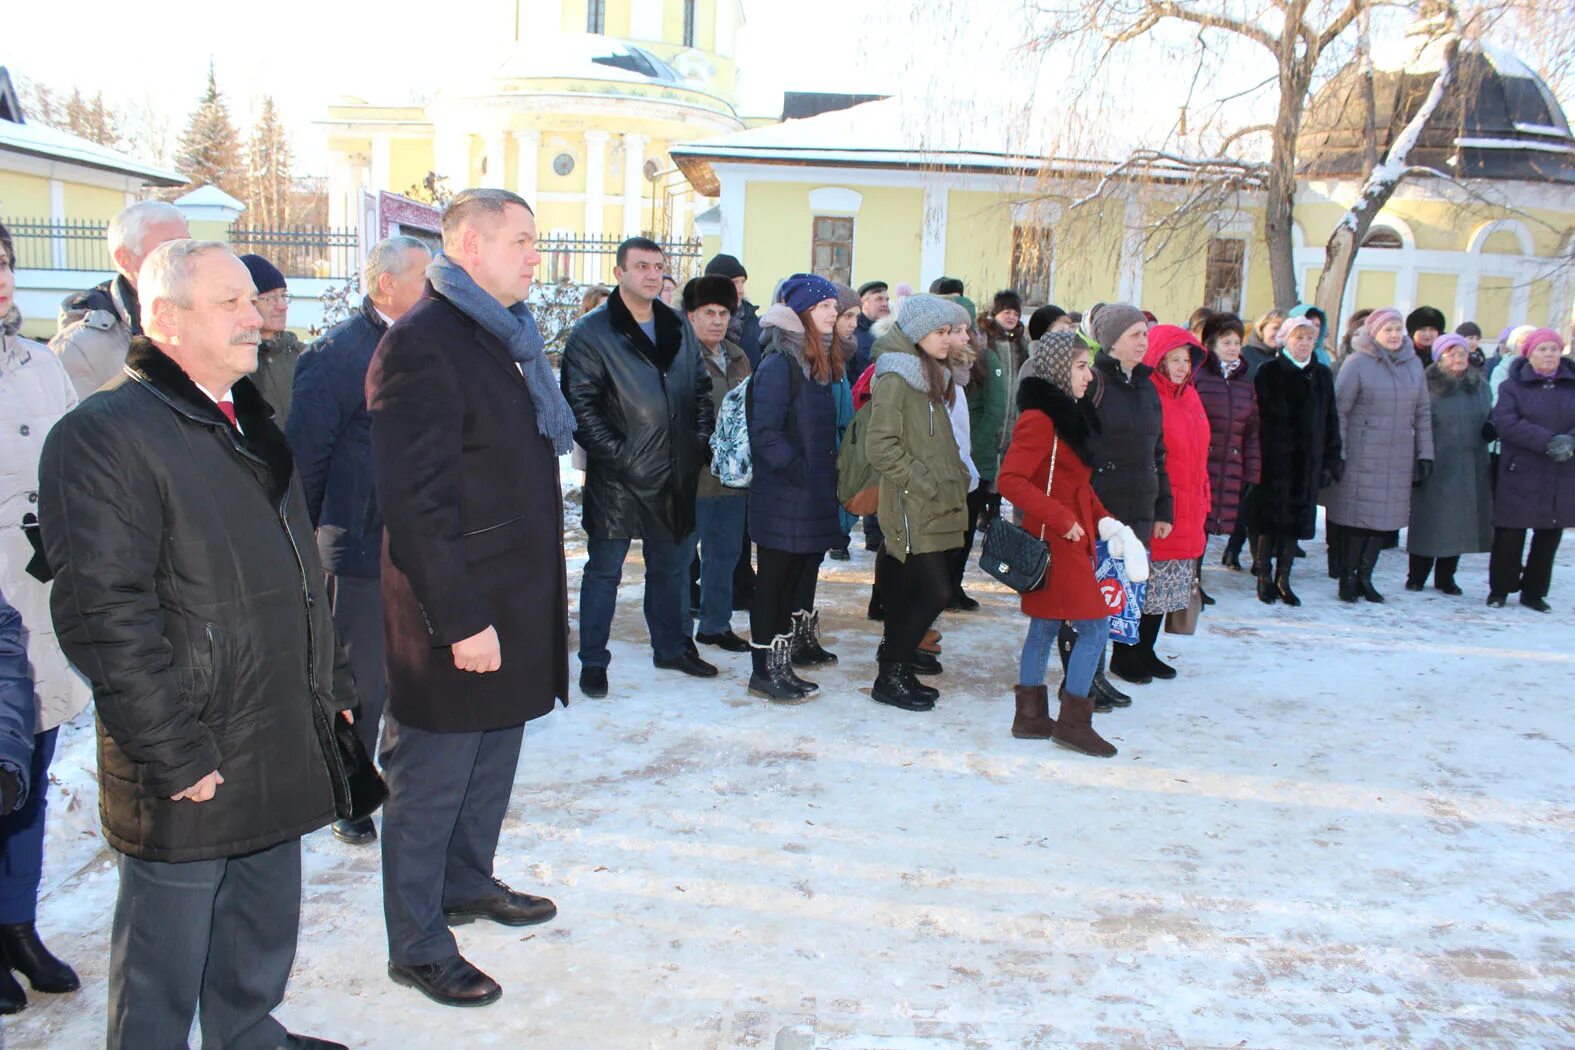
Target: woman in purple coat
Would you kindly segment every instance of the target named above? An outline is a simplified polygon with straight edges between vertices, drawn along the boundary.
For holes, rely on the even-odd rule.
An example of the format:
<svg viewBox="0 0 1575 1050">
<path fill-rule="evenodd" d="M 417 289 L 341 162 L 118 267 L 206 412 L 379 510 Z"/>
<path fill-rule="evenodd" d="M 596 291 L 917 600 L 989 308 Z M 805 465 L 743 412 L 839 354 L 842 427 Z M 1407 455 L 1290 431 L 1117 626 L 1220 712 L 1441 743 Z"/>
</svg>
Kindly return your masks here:
<svg viewBox="0 0 1575 1050">
<path fill-rule="evenodd" d="M 1202 340 L 1209 353 L 1194 382 L 1210 423 L 1209 474 L 1213 499 L 1205 523 L 1208 534 L 1229 536 L 1221 562 L 1228 568 L 1241 570 L 1239 555 L 1247 536 L 1248 501 L 1261 476 L 1261 447 L 1259 437 L 1259 411 L 1253 381 L 1255 371 L 1243 355 L 1244 324 L 1234 314 L 1214 314 L 1204 323 Z"/>
<path fill-rule="evenodd" d="M 1522 340 L 1521 357 L 1511 361 L 1492 415 L 1501 442 L 1491 558 L 1489 606 L 1503 607 L 1509 594 L 1519 590 L 1521 604 L 1542 613 L 1551 610 L 1544 599 L 1550 587 L 1554 559 L 1564 530 L 1575 524 L 1575 363 L 1563 356 L 1564 341 L 1553 329 L 1536 329 Z M 1533 533 L 1529 556 L 1522 565 L 1527 530 Z"/>
</svg>

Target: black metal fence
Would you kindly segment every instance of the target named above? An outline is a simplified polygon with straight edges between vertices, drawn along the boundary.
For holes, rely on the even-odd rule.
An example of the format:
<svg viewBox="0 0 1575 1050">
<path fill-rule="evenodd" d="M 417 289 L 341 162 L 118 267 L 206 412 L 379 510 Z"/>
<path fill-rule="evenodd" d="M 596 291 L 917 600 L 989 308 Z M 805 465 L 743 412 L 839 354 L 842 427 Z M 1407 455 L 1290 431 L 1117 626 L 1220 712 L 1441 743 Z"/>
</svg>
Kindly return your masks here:
<svg viewBox="0 0 1575 1050">
<path fill-rule="evenodd" d="M 584 236 L 575 234 L 549 233 L 538 239 L 536 246 L 542 257 L 535 280 L 543 284 L 576 283 L 592 284 L 612 282 L 617 248 L 626 238 L 620 235 Z M 659 241 L 667 258 L 668 268 L 680 284 L 700 272 L 702 248 L 700 239 L 690 241 Z"/>
<path fill-rule="evenodd" d="M 106 271 L 114 269 L 107 243 L 107 224 L 103 222 L 65 220 L 56 222 L 44 219 L 14 219 L 7 217 L 5 224 L 15 243 L 17 269 Z"/>
<path fill-rule="evenodd" d="M 261 255 L 277 266 L 286 277 L 344 279 L 356 274 L 360 267 L 359 241 L 357 231 L 350 228 L 299 227 L 293 228 L 256 228 L 234 225 L 229 230 L 230 244 L 235 253 Z"/>
</svg>

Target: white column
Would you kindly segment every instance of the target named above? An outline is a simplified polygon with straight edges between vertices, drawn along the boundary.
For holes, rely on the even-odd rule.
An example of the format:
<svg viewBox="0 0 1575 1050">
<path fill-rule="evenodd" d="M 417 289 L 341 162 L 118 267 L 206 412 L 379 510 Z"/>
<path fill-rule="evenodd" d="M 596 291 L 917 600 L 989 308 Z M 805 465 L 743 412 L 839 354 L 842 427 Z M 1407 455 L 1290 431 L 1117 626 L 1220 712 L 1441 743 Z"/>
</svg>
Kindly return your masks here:
<svg viewBox="0 0 1575 1050">
<path fill-rule="evenodd" d="M 920 272 L 921 287 L 926 287 L 937 278 L 945 275 L 948 210 L 948 192 L 944 185 L 932 182 L 925 186 L 923 202 Z"/>
<path fill-rule="evenodd" d="M 470 161 L 470 137 L 468 133 L 441 127 L 434 136 L 434 160 L 437 175 L 446 178 L 448 188 L 452 193 L 471 187 Z"/>
<path fill-rule="evenodd" d="M 643 199 L 643 170 L 646 136 L 632 133 L 622 135 L 625 159 L 623 199 L 624 211 L 623 224 L 625 236 L 634 236 L 642 231 Z"/>
<path fill-rule="evenodd" d="M 506 188 L 505 178 L 506 172 L 506 132 L 500 128 L 486 132 L 484 139 L 484 156 L 485 172 L 482 177 L 482 185 L 491 188 Z"/>
<path fill-rule="evenodd" d="M 518 179 L 518 192 L 534 209 L 537 203 L 540 141 L 540 132 L 534 128 L 514 132 L 517 155 Z"/>
<path fill-rule="evenodd" d="M 392 191 L 396 188 L 391 185 L 391 137 L 386 134 L 377 134 L 372 137 L 370 157 L 370 188 L 373 193 L 386 190 Z"/>
<path fill-rule="evenodd" d="M 611 135 L 606 131 L 592 130 L 585 132 L 586 152 L 586 192 L 584 234 L 587 238 L 600 238 L 604 230 L 606 148 Z M 584 281 L 597 282 L 603 279 L 604 260 L 593 252 L 586 252 L 585 258 Z"/>
<path fill-rule="evenodd" d="M 337 153 L 331 157 L 329 183 L 329 223 L 331 227 L 342 228 L 354 226 L 359 210 L 359 188 L 355 182 L 353 165 L 349 154 Z"/>
<path fill-rule="evenodd" d="M 741 174 L 724 172 L 719 174 L 720 188 L 720 251 L 742 260 L 744 255 L 743 248 L 745 225 L 746 197 L 746 182 Z"/>
<path fill-rule="evenodd" d="M 1143 288 L 1144 266 L 1143 207 L 1138 201 L 1128 200 L 1125 205 L 1123 222 L 1124 227 L 1120 253 L 1118 295 L 1121 302 L 1141 307 Z"/>
<path fill-rule="evenodd" d="M 67 220 L 64 202 L 64 184 L 60 179 L 52 178 L 48 181 L 50 204 L 50 222 L 57 225 Z M 56 235 L 51 241 L 51 267 L 56 270 L 63 270 L 67 268 L 67 246 L 64 237 Z"/>
</svg>

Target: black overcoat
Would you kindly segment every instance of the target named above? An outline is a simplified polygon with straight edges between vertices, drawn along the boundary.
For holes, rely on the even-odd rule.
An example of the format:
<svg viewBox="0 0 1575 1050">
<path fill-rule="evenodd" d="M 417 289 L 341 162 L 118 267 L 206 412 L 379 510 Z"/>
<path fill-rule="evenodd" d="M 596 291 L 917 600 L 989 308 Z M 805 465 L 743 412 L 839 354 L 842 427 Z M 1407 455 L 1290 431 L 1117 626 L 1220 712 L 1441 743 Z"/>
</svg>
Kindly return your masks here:
<svg viewBox="0 0 1575 1050">
<path fill-rule="evenodd" d="M 246 378 L 231 388 L 241 433 L 171 359 L 140 335 L 131 343 L 123 375 L 61 419 L 46 439 L 40 467 L 40 519 L 49 562 L 56 574 L 50 604 L 61 648 L 92 683 L 96 703 L 101 817 L 106 840 L 120 852 L 143 860 L 178 863 L 244 855 L 299 837 L 334 819 L 334 798 L 315 720 L 354 706 L 354 687 L 335 633 L 302 489 L 272 410 Z M 216 769 L 225 778 L 212 799 L 202 803 L 170 799 Z"/>
<path fill-rule="evenodd" d="M 1324 470 L 1342 459 L 1342 446 L 1331 370 L 1314 359 L 1300 370 L 1282 355 L 1267 361 L 1257 372 L 1254 381 L 1260 415 L 1261 481 L 1252 500 L 1257 527 L 1277 539 L 1295 538 L 1310 539 L 1315 533 L 1319 491 Z"/>
<path fill-rule="evenodd" d="M 1167 467 L 1161 402 L 1148 366 L 1140 364 L 1129 375 L 1111 355 L 1100 351 L 1093 360 L 1094 379 L 1085 392 L 1084 401 L 1100 420 L 1102 460 L 1097 466 L 1092 483 L 1097 495 L 1111 515 L 1130 527 L 1148 545 L 1155 521 L 1174 521 L 1174 504 Z"/>
<path fill-rule="evenodd" d="M 390 708 L 398 722 L 432 732 L 473 732 L 516 726 L 551 711 L 557 698 L 567 701 L 568 669 L 567 598 L 558 456 L 538 430 L 530 389 L 504 345 L 429 286 L 423 298 L 388 329 L 372 359 L 366 380 L 377 490 L 385 521 L 382 573 Z M 498 630 L 502 667 L 484 675 L 455 668 L 450 646 L 490 626 Z"/>
</svg>

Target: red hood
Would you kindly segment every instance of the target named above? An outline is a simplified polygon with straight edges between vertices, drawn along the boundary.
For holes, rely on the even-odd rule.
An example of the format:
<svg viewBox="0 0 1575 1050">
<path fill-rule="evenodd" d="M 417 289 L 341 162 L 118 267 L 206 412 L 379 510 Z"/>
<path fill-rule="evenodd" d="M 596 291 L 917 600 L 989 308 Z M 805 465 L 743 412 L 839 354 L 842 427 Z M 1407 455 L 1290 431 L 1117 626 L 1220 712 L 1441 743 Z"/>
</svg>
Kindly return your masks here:
<svg viewBox="0 0 1575 1050">
<path fill-rule="evenodd" d="M 1152 377 L 1161 390 L 1174 391 L 1176 387 L 1164 373 L 1161 364 L 1164 358 L 1172 349 L 1187 345 L 1191 352 L 1191 369 L 1184 386 L 1190 384 L 1207 358 L 1207 352 L 1191 332 L 1177 325 L 1155 325 L 1148 333 L 1148 347 L 1142 362 L 1154 371 Z"/>
</svg>

